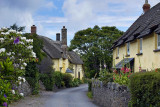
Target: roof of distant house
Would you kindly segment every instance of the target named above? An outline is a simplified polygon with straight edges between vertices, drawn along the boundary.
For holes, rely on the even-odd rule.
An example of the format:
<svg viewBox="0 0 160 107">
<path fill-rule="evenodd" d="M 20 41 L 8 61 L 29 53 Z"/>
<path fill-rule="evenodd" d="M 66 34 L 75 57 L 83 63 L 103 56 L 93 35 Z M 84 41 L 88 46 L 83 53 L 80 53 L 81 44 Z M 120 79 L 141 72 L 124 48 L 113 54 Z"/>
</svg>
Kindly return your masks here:
<svg viewBox="0 0 160 107">
<path fill-rule="evenodd" d="M 69 59 L 70 62 L 74 64 L 83 64 L 83 62 L 78 54 L 77 55 L 74 51 L 70 51 L 66 52 L 68 53 L 68 57 L 67 54 L 64 54 L 65 52 L 64 53 L 61 47 L 62 47 L 62 46 L 60 41 L 55 41 L 47 37 L 43 36 L 39 36 L 40 39 L 42 39 L 44 44 L 43 51 L 49 56 L 53 59 L 57 59 L 62 58 Z"/>
<path fill-rule="evenodd" d="M 119 46 L 124 44 L 125 43 L 130 42 L 136 39 L 142 38 L 152 33 L 152 32 L 156 32 L 158 35 L 160 32 L 160 3 L 159 3 L 153 7 L 138 18 L 129 28 L 117 41 L 115 41 L 112 47 L 112 49 Z"/>
</svg>

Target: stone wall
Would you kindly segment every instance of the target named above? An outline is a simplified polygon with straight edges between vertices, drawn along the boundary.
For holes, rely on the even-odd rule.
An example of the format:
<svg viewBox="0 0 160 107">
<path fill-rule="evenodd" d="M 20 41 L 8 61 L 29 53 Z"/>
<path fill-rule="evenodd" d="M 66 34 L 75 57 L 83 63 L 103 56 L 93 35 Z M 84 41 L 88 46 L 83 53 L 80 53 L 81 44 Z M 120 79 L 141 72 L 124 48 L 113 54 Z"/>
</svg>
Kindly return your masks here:
<svg viewBox="0 0 160 107">
<path fill-rule="evenodd" d="M 109 83 L 105 85 L 100 81 L 96 80 L 92 80 L 92 84 L 93 100 L 94 102 L 101 106 L 108 107 L 128 107 L 128 103 L 130 100 L 131 95 L 128 88 L 125 86 L 121 86 L 118 84 L 111 82 L 113 83 L 109 82 Z"/>
<path fill-rule="evenodd" d="M 18 86 L 14 85 L 13 84 L 13 89 L 18 90 L 19 93 L 23 93 L 24 95 L 25 96 L 30 95 L 32 92 L 32 90 L 28 82 L 26 81 L 24 82 L 22 82 L 22 84 Z"/>
</svg>

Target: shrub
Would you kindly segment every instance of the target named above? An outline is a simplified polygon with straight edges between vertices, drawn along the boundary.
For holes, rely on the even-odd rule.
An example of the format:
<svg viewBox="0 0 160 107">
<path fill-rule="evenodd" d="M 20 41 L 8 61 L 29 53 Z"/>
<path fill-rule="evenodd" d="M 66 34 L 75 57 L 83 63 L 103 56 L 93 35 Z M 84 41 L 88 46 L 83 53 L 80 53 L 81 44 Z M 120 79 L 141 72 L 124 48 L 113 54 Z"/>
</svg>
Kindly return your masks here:
<svg viewBox="0 0 160 107">
<path fill-rule="evenodd" d="M 105 71 L 101 71 L 99 75 L 100 75 L 99 79 L 101 82 L 102 80 L 104 85 L 105 85 L 109 82 L 113 82 L 113 74 L 108 72 L 104 70 Z"/>
<path fill-rule="evenodd" d="M 72 87 L 72 80 L 73 78 L 71 74 L 64 73 L 63 76 L 63 80 L 65 84 L 66 87 L 69 88 L 67 87 Z"/>
<path fill-rule="evenodd" d="M 52 91 L 53 89 L 53 87 L 55 83 L 54 79 L 55 80 L 53 77 L 54 77 L 54 72 L 52 72 L 48 74 L 40 74 L 40 79 L 43 83 L 47 91 Z"/>
<path fill-rule="evenodd" d="M 64 84 L 62 83 L 63 79 L 63 74 L 61 72 L 57 71 L 53 73 L 53 77 L 55 82 L 55 85 L 59 88 L 60 88 L 62 87 L 60 86 L 65 84 L 65 81 Z"/>
<path fill-rule="evenodd" d="M 74 80 L 72 82 L 72 87 L 78 87 L 80 83 L 80 80 L 76 78 L 74 78 Z"/>
<path fill-rule="evenodd" d="M 90 80 L 88 80 L 88 91 L 92 91 L 92 81 Z"/>
<path fill-rule="evenodd" d="M 93 93 L 91 91 L 87 92 L 87 94 L 88 98 L 92 99 L 93 97 Z"/>
<path fill-rule="evenodd" d="M 144 73 L 137 73 L 133 74 L 130 78 L 130 83 L 129 87 L 132 95 L 131 97 L 131 101 L 130 106 L 137 107 L 160 107 L 160 73 L 156 72 L 148 72 Z"/>
<path fill-rule="evenodd" d="M 25 75 L 26 79 L 32 88 L 32 94 L 38 94 L 39 92 L 39 74 L 37 66 L 36 68 L 36 63 L 34 62 L 29 62 L 26 67 L 26 74 Z"/>
</svg>

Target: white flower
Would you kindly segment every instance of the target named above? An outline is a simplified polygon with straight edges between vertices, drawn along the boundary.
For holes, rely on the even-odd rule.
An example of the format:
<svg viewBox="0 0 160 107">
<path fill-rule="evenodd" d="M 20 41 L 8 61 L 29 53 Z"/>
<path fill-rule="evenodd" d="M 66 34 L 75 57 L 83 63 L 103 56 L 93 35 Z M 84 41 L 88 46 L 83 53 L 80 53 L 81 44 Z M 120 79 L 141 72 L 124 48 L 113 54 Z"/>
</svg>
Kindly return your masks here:
<svg viewBox="0 0 160 107">
<path fill-rule="evenodd" d="M 14 30 L 10 29 L 10 30 L 7 31 L 11 33 L 16 33 L 16 30 Z"/>
<path fill-rule="evenodd" d="M 23 63 L 24 66 L 27 66 L 27 63 Z"/>
<path fill-rule="evenodd" d="M 11 90 L 12 94 L 15 94 L 15 90 Z"/>
<path fill-rule="evenodd" d="M 11 52 L 7 53 L 5 54 L 9 56 L 11 55 Z"/>
<path fill-rule="evenodd" d="M 10 58 L 10 59 L 14 59 L 14 56 L 13 56 L 11 57 Z"/>
<path fill-rule="evenodd" d="M 27 49 L 32 49 L 34 47 L 32 46 L 28 46 Z"/>
<path fill-rule="evenodd" d="M 28 42 L 33 42 L 33 39 L 27 39 L 26 42 L 27 42 L 30 43 Z"/>
<path fill-rule="evenodd" d="M 32 56 L 36 58 L 36 53 L 32 51 Z"/>
<path fill-rule="evenodd" d="M 11 40 L 13 40 L 12 36 L 10 39 Z"/>
<path fill-rule="evenodd" d="M 3 42 L 4 40 L 4 38 L 0 38 L 0 41 Z"/>
<path fill-rule="evenodd" d="M 19 95 L 23 97 L 25 95 L 23 93 L 19 93 L 21 94 Z"/>
<path fill-rule="evenodd" d="M 6 32 L 5 35 L 9 35 L 9 32 Z"/>
<path fill-rule="evenodd" d="M 22 78 L 23 82 L 26 82 L 25 78 Z"/>
<path fill-rule="evenodd" d="M 0 51 L 0 53 L 5 52 L 5 48 L 1 48 Z"/>
<path fill-rule="evenodd" d="M 19 85 L 21 85 L 22 84 L 20 80 Z"/>
<path fill-rule="evenodd" d="M 21 40 L 26 40 L 26 37 L 21 37 Z"/>
<path fill-rule="evenodd" d="M 17 32 L 17 34 L 22 34 L 22 32 Z"/>
<path fill-rule="evenodd" d="M 13 55 L 16 55 L 14 54 L 16 53 L 12 52 Z"/>
<path fill-rule="evenodd" d="M 18 77 L 18 80 L 21 80 L 22 78 L 23 77 Z"/>
<path fill-rule="evenodd" d="M 22 70 L 26 68 L 22 67 L 21 67 Z"/>
<path fill-rule="evenodd" d="M 19 44 L 23 44 L 24 46 L 24 42 L 20 41 Z"/>
</svg>

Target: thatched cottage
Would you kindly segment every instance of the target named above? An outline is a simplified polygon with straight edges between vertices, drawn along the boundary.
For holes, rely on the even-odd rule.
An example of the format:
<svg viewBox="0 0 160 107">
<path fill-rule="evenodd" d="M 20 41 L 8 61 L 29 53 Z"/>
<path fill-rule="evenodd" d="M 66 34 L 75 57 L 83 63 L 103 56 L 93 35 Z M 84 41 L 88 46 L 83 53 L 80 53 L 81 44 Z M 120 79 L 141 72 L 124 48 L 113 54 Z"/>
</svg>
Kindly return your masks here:
<svg viewBox="0 0 160 107">
<path fill-rule="evenodd" d="M 41 64 L 42 66 L 38 67 L 40 68 L 40 72 L 49 72 L 46 70 L 50 68 L 45 69 L 47 68 L 43 67 L 43 66 L 47 65 L 46 66 L 51 64 L 51 68 L 55 70 L 53 71 L 58 71 L 64 73 L 69 73 L 75 78 L 77 78 L 82 79 L 82 78 L 84 74 L 83 66 L 83 62 L 78 54 L 73 51 L 68 51 L 67 48 L 67 30 L 64 25 L 61 31 L 62 36 L 60 41 L 60 33 L 57 33 L 56 36 L 56 41 L 49 38 L 45 36 L 40 36 L 39 34 L 39 38 L 43 40 L 44 45 L 43 50 L 47 55 L 46 59 L 45 57 Z M 36 33 L 36 27 L 34 24 L 31 28 L 31 33 Z"/>
</svg>

